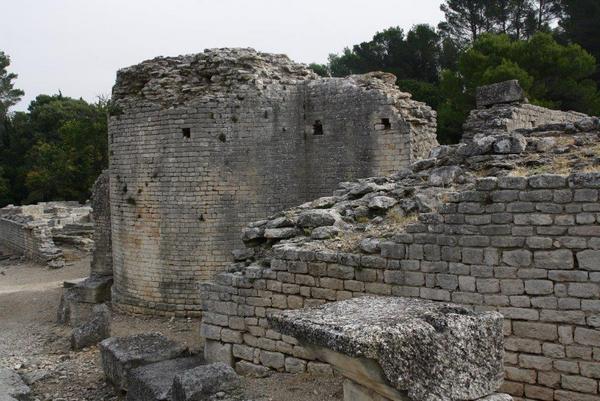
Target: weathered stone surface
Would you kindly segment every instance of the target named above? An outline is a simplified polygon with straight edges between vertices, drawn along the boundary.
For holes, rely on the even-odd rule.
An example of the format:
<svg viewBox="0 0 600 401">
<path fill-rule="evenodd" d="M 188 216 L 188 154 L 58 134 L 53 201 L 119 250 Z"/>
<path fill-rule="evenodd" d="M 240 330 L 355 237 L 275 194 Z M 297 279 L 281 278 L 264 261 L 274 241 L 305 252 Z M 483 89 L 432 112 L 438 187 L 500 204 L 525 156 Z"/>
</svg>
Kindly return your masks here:
<svg viewBox="0 0 600 401">
<path fill-rule="evenodd" d="M 493 145 L 493 149 L 496 153 L 501 154 L 517 154 L 522 153 L 526 150 L 527 142 L 524 136 L 517 134 L 515 135 L 509 135 L 501 136 L 495 141 Z"/>
<path fill-rule="evenodd" d="M 92 188 L 91 202 L 92 210 L 92 215 L 94 222 L 94 232 L 93 236 L 94 244 L 94 248 L 92 254 L 91 269 L 90 276 L 108 276 L 112 275 L 112 267 L 113 263 L 112 258 L 111 221 L 110 196 L 110 177 L 109 170 L 104 170 L 96 180 Z M 99 302 L 110 299 L 109 298 Z"/>
<path fill-rule="evenodd" d="M 387 196 L 375 196 L 369 201 L 368 206 L 369 208 L 379 210 L 385 210 L 389 209 L 398 203 L 399 202 L 395 199 Z"/>
<path fill-rule="evenodd" d="M 446 186 L 450 185 L 455 182 L 460 175 L 463 170 L 458 166 L 446 166 L 442 167 L 439 167 L 432 170 L 429 176 L 429 183 L 434 186 Z"/>
<path fill-rule="evenodd" d="M 235 364 L 235 369 L 238 374 L 242 376 L 245 376 L 261 378 L 269 376 L 272 371 L 268 368 L 264 366 L 255 364 L 247 361 L 242 360 Z"/>
<path fill-rule="evenodd" d="M 298 217 L 298 226 L 305 228 L 314 228 L 324 226 L 332 226 L 335 222 L 335 218 L 330 211 L 327 210 L 317 209 L 302 212 Z"/>
<path fill-rule="evenodd" d="M 72 300 L 77 302 L 98 303 L 102 303 L 110 300 L 110 291 L 113 280 L 112 276 L 107 276 L 93 275 L 81 282 L 71 288 L 67 289 L 72 295 Z"/>
<path fill-rule="evenodd" d="M 71 348 L 74 350 L 80 350 L 86 347 L 96 344 L 110 336 L 111 318 L 111 314 L 110 310 L 106 304 L 102 304 L 94 306 L 90 320 L 73 329 L 71 336 Z"/>
<path fill-rule="evenodd" d="M 103 340 L 99 346 L 101 355 L 103 371 L 106 379 L 118 388 L 123 390 L 127 390 L 127 372 L 135 368 L 153 363 L 175 358 L 181 356 L 186 350 L 186 348 L 158 333 L 150 333 L 121 337 L 113 337 Z"/>
<path fill-rule="evenodd" d="M 426 155 L 437 142 L 435 138 L 435 111 L 397 88 L 393 74 L 378 72 L 341 78 L 321 78 L 304 65 L 292 61 L 286 56 L 238 48 L 234 49 L 210 49 L 198 54 L 157 58 L 120 70 L 113 91 L 109 128 L 110 148 L 110 203 L 113 219 L 111 224 L 115 277 L 112 302 L 132 311 L 171 315 L 201 315 L 200 293 L 191 283 L 208 280 L 224 269 L 232 250 L 242 245 L 238 233 L 244 225 L 286 208 L 308 202 L 304 209 L 327 210 L 332 202 L 331 192 L 337 188 L 340 181 L 393 173 Z M 277 226 L 258 225 L 244 231 L 243 240 L 270 243 L 296 236 L 299 232 L 287 226 L 285 216 L 279 214 Z M 308 229 L 333 224 L 329 216 L 323 219 L 301 221 Z M 329 237 L 334 233 L 320 231 L 316 236 Z M 317 197 L 330 197 L 313 202 Z"/>
<path fill-rule="evenodd" d="M 212 363 L 221 362 L 226 364 L 229 366 L 234 366 L 234 361 L 231 344 L 225 344 L 218 341 L 208 340 L 208 338 L 205 342 L 204 351 L 204 357 L 206 361 Z"/>
<path fill-rule="evenodd" d="M 525 93 L 519 84 L 518 80 L 511 80 L 485 86 L 478 87 L 476 93 L 476 101 L 477 107 L 483 107 L 501 103 L 520 102 L 525 101 Z"/>
<path fill-rule="evenodd" d="M 183 373 L 188 370 L 199 366 L 204 363 L 202 358 L 196 357 L 189 357 L 185 358 L 178 358 L 151 364 L 143 366 L 130 370 L 127 377 L 128 385 L 127 396 L 126 401 L 171 401 L 173 384 L 175 376 Z"/>
<path fill-rule="evenodd" d="M 173 401 L 200 401 L 205 400 L 218 393 L 226 393 L 234 391 L 238 389 L 240 385 L 239 377 L 231 367 L 222 363 L 213 363 L 194 368 L 175 376 L 173 383 L 172 397 Z"/>
<path fill-rule="evenodd" d="M 381 367 L 390 386 L 406 391 L 410 397 L 421 401 L 476 399 L 493 393 L 501 384 L 503 373 L 502 361 L 503 352 L 502 316 L 496 313 L 474 313 L 461 306 L 404 298 L 367 296 L 333 303 L 310 309 L 283 312 L 272 315 L 268 321 L 282 333 L 296 337 L 300 342 L 324 347 L 348 356 L 374 359 Z"/>
<path fill-rule="evenodd" d="M 25 401 L 29 400 L 30 392 L 30 388 L 24 383 L 19 374 L 11 369 L 0 367 L 0 396 L 5 396 L 7 400 L 10 400 L 9 396 L 19 401 Z"/>
</svg>

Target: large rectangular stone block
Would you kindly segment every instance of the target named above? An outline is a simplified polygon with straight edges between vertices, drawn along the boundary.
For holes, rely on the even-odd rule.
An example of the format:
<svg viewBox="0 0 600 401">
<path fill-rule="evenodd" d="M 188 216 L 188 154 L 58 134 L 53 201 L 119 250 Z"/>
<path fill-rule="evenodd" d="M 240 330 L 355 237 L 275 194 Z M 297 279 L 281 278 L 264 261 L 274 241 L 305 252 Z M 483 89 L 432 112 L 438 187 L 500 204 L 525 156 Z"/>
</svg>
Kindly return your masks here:
<svg viewBox="0 0 600 401">
<path fill-rule="evenodd" d="M 185 346 L 180 345 L 158 333 L 149 333 L 122 337 L 112 337 L 102 341 L 99 345 L 103 369 L 106 379 L 116 387 L 122 390 L 127 390 L 128 385 L 127 374 L 130 370 L 138 367 L 178 357 L 182 355 L 186 350 Z"/>
<path fill-rule="evenodd" d="M 476 103 L 478 108 L 489 106 L 502 103 L 520 102 L 525 100 L 525 94 L 523 90 L 520 86 L 518 80 L 511 80 L 484 86 L 478 87 L 476 94 Z"/>
<path fill-rule="evenodd" d="M 493 394 L 500 387 L 503 376 L 503 317 L 495 312 L 477 313 L 461 306 L 407 298 L 366 296 L 328 304 L 315 308 L 275 313 L 268 319 L 272 326 L 283 334 L 293 336 L 302 344 L 314 349 L 317 356 L 339 369 L 343 375 L 376 392 L 391 399 L 400 399 L 395 393 L 399 392 L 407 395 L 410 399 L 422 401 L 436 401 L 473 400 Z"/>
</svg>

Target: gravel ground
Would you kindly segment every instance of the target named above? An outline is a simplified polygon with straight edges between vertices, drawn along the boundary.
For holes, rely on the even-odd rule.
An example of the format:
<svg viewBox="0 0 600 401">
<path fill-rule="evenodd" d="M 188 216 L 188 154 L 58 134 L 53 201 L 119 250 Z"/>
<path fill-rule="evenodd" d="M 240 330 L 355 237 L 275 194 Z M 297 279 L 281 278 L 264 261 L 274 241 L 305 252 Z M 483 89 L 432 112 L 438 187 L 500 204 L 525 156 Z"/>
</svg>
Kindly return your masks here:
<svg viewBox="0 0 600 401">
<path fill-rule="evenodd" d="M 89 257 L 72 250 L 69 254 L 67 266 L 58 270 L 49 270 L 39 265 L 21 260 L 0 260 L 0 366 L 12 368 L 19 372 L 31 386 L 34 401 L 124 401 L 125 397 L 104 382 L 97 347 L 91 347 L 80 352 L 70 352 L 69 347 L 70 328 L 56 324 L 56 315 L 63 280 L 85 277 L 89 270 Z M 248 398 L 257 401 L 339 401 L 343 399 L 341 377 L 320 377 L 275 373 L 264 379 L 242 378 L 243 388 Z M 159 332 L 188 346 L 192 352 L 200 352 L 202 347 L 198 331 L 200 321 L 192 319 L 174 319 L 141 317 L 113 314 L 111 334 L 117 336 L 154 331 Z"/>
</svg>

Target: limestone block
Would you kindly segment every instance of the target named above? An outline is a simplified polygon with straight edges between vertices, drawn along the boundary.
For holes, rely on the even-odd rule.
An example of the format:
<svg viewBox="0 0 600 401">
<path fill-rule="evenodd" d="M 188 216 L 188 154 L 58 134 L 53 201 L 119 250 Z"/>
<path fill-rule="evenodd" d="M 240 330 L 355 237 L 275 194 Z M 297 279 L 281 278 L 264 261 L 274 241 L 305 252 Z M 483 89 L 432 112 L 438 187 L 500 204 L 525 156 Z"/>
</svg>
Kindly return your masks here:
<svg viewBox="0 0 600 401">
<path fill-rule="evenodd" d="M 111 313 L 106 304 L 102 304 L 94 306 L 90 320 L 72 330 L 71 339 L 71 348 L 74 350 L 79 350 L 89 346 L 94 345 L 110 336 L 111 318 Z"/>
<path fill-rule="evenodd" d="M 335 222 L 336 219 L 330 211 L 319 209 L 315 209 L 313 210 L 308 210 L 301 213 L 298 218 L 298 226 L 305 228 L 314 228 L 324 226 L 332 226 Z"/>
<path fill-rule="evenodd" d="M 283 334 L 294 336 L 302 344 L 309 344 L 320 349 L 329 350 L 345 357 L 344 363 L 337 362 L 338 357 L 325 360 L 337 369 L 345 369 L 353 358 L 370 361 L 381 369 L 389 387 L 398 391 L 406 391 L 409 397 L 422 401 L 437 400 L 474 400 L 491 394 L 500 387 L 503 376 L 503 317 L 495 312 L 477 313 L 456 305 L 407 298 L 366 296 L 344 301 L 336 302 L 310 309 L 287 311 L 273 314 L 269 319 L 272 326 Z M 361 382 L 355 378 L 353 380 L 373 389 L 373 381 Z"/>
<path fill-rule="evenodd" d="M 172 401 L 199 401 L 209 399 L 210 396 L 215 395 L 222 392 L 226 393 L 238 390 L 240 385 L 239 377 L 231 367 L 223 363 L 214 363 L 212 364 L 199 366 L 184 372 L 175 376 L 172 389 Z"/>
<path fill-rule="evenodd" d="M 207 339 L 205 342 L 204 351 L 204 356 L 206 361 L 212 363 L 221 362 L 226 364 L 230 366 L 234 366 L 234 359 L 231 344 L 225 344 L 218 341 L 211 340 Z"/>
<path fill-rule="evenodd" d="M 259 365 L 246 361 L 240 361 L 235 364 L 235 369 L 238 374 L 242 376 L 261 378 L 269 376 L 271 370 L 265 366 Z"/>
<path fill-rule="evenodd" d="M 110 300 L 111 296 L 111 288 L 113 280 L 112 276 L 90 276 L 80 283 L 67 290 L 72 293 L 73 300 L 78 302 L 95 303 L 102 303 Z"/>
<path fill-rule="evenodd" d="M 5 396 L 7 401 L 11 401 L 11 398 L 20 401 L 24 401 L 29 400 L 30 392 L 30 388 L 24 383 L 19 374 L 11 369 L 0 367 L 0 397 Z"/>
<path fill-rule="evenodd" d="M 186 350 L 186 348 L 158 333 L 148 333 L 122 337 L 113 337 L 103 340 L 99 346 L 103 369 L 106 379 L 118 388 L 122 390 L 127 390 L 128 386 L 127 377 L 127 373 L 132 369 L 149 364 L 171 359 L 181 356 Z"/>
<path fill-rule="evenodd" d="M 523 90 L 516 79 L 502 82 L 480 87 L 477 88 L 476 95 L 476 104 L 478 108 L 480 108 L 500 103 L 521 102 L 525 100 L 525 94 Z"/>
<path fill-rule="evenodd" d="M 171 401 L 172 395 L 173 382 L 176 375 L 181 374 L 190 369 L 200 366 L 203 362 L 202 358 L 196 357 L 188 357 L 186 358 L 178 358 L 151 364 L 139 367 L 130 371 L 127 378 L 128 384 L 128 388 L 126 401 Z"/>
</svg>

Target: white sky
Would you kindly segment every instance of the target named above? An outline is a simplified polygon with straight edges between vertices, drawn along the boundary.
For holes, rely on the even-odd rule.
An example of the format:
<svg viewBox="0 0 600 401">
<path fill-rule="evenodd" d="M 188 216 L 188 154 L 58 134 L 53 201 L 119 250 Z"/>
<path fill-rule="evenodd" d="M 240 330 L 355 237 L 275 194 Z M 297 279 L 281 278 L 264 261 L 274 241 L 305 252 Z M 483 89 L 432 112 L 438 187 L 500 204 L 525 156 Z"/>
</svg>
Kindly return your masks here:
<svg viewBox="0 0 600 401">
<path fill-rule="evenodd" d="M 166 0 L 3 0 L 0 30 L 0 48 L 12 57 L 10 70 L 20 75 L 15 85 L 26 92 L 22 101 L 14 110 L 24 110 L 37 94 L 54 94 L 60 89 L 64 95 L 94 101 L 98 95 L 109 95 L 117 69 L 157 56 L 196 53 L 212 47 L 253 47 L 260 51 L 284 53 L 300 63 L 325 62 L 329 53 L 342 51 L 344 47 L 370 39 L 375 32 L 391 26 L 398 26 L 408 29 L 416 23 L 428 23 L 435 26 L 444 17 L 439 9 L 439 0 Z"/>
</svg>

